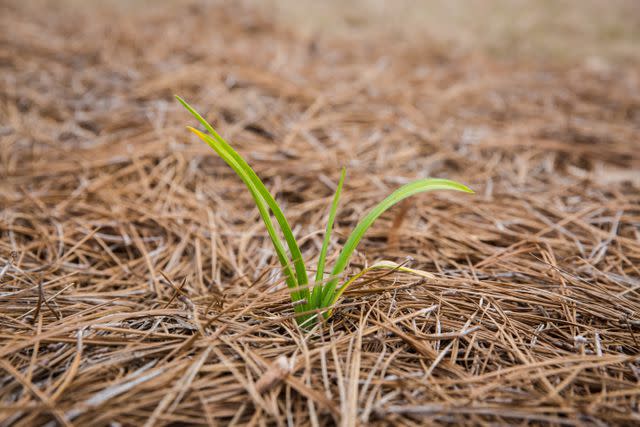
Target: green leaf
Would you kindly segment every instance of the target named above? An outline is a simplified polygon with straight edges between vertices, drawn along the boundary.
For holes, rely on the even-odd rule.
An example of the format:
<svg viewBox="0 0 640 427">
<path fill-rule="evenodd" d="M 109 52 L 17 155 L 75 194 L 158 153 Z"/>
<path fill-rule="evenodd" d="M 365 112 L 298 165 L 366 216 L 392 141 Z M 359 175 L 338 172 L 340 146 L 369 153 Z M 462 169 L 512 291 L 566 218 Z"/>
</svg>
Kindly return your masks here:
<svg viewBox="0 0 640 427">
<path fill-rule="evenodd" d="M 254 184 L 248 177 L 244 170 L 231 158 L 220 147 L 211 137 L 189 126 L 188 129 L 213 148 L 220 156 L 236 173 L 243 181 L 249 190 L 255 202 L 275 249 L 279 260 L 285 272 L 285 276 L 288 287 L 296 290 L 292 295 L 292 300 L 296 301 L 302 298 L 299 292 L 295 276 L 293 273 L 285 248 L 277 234 L 277 232 L 270 217 L 267 205 Z"/>
<path fill-rule="evenodd" d="M 295 268 L 298 288 L 299 287 L 300 299 L 305 298 L 309 301 L 309 290 L 305 287 L 308 283 L 308 278 L 304 261 L 301 252 L 290 227 L 281 209 L 262 181 L 248 164 L 215 130 L 202 116 L 185 101 L 177 95 L 177 100 L 211 133 L 212 137 L 210 141 L 204 140 L 229 164 L 225 157 L 233 159 L 238 166 L 253 184 L 271 210 L 279 225 L 284 236 L 292 258 L 293 264 Z M 221 149 L 216 151 L 216 146 Z"/>
<path fill-rule="evenodd" d="M 404 199 L 419 193 L 436 190 L 455 190 L 470 193 L 474 192 L 464 185 L 451 180 L 441 179 L 421 179 L 405 185 L 395 191 L 376 206 L 359 222 L 347 240 L 336 262 L 332 271 L 333 278 L 325 285 L 323 290 L 322 303 L 323 308 L 330 305 L 334 300 L 337 283 L 340 275 L 345 270 L 354 251 L 365 233 L 380 215 Z"/>
<path fill-rule="evenodd" d="M 316 307 L 320 306 L 322 298 L 322 292 L 324 277 L 324 271 L 326 259 L 326 255 L 330 241 L 330 238 L 339 202 L 339 200 L 343 184 L 346 174 L 346 169 L 343 167 L 341 175 L 331 206 L 325 234 L 318 262 L 314 286 L 310 302 L 312 307 Z"/>
</svg>

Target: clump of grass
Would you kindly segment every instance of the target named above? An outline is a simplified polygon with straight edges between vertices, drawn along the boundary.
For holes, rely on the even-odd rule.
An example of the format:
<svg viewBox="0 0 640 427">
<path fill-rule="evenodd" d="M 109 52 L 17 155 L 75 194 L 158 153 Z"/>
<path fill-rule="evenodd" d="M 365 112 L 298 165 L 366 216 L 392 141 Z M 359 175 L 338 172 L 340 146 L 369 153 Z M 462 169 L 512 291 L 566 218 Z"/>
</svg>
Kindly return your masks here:
<svg viewBox="0 0 640 427">
<path fill-rule="evenodd" d="M 309 279 L 302 255 L 291 228 L 277 202 L 257 175 L 247 163 L 215 130 L 199 113 L 180 97 L 176 96 L 177 100 L 202 124 L 209 134 L 204 133 L 192 127 L 187 128 L 209 145 L 236 173 L 246 185 L 256 204 L 284 272 L 286 284 L 290 289 L 292 302 L 298 323 L 304 326 L 315 324 L 318 319 L 331 317 L 332 308 L 350 284 L 369 270 L 376 269 L 397 269 L 420 274 L 421 273 L 392 263 L 382 263 L 371 266 L 345 282 L 340 283 L 342 274 L 346 268 L 353 253 L 365 233 L 379 216 L 402 200 L 418 193 L 436 190 L 452 190 L 473 193 L 473 191 L 464 185 L 451 180 L 430 178 L 416 180 L 397 189 L 365 215 L 352 232 L 345 243 L 331 271 L 329 278 L 325 279 L 326 258 L 332 230 L 346 173 L 343 169 L 330 209 L 326 230 L 319 258 L 313 286 L 309 286 Z M 280 238 L 270 215 L 274 217 L 284 237 L 284 243 Z"/>
</svg>

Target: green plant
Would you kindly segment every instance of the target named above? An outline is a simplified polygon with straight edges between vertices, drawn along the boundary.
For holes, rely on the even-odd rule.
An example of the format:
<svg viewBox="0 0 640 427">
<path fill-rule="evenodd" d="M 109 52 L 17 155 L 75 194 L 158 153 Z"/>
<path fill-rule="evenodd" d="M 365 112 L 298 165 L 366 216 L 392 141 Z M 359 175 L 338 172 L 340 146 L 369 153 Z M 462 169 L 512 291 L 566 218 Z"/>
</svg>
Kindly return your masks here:
<svg viewBox="0 0 640 427">
<path fill-rule="evenodd" d="M 356 226 L 345 243 L 334 265 L 329 278 L 325 280 L 325 271 L 326 257 L 341 192 L 346 173 L 344 167 L 331 206 L 314 282 L 310 287 L 306 268 L 301 252 L 291 229 L 282 211 L 274 198 L 254 171 L 246 162 L 214 129 L 199 113 L 180 97 L 176 96 L 177 100 L 200 122 L 209 133 L 208 135 L 192 127 L 187 128 L 209 145 L 236 173 L 246 185 L 256 204 L 284 272 L 286 284 L 290 288 L 291 296 L 298 323 L 304 325 L 314 324 L 320 315 L 327 318 L 332 314 L 332 308 L 349 285 L 368 270 L 382 268 L 392 268 L 420 274 L 420 272 L 389 263 L 376 264 L 363 271 L 351 279 L 339 285 L 342 274 L 346 268 L 353 253 L 366 231 L 380 215 L 403 199 L 422 192 L 437 190 L 454 190 L 473 193 L 469 188 L 459 183 L 444 179 L 420 179 L 400 187 L 372 209 Z M 284 237 L 285 243 L 281 241 L 271 217 L 272 213 Z M 286 243 L 289 254 L 285 248 Z"/>
</svg>

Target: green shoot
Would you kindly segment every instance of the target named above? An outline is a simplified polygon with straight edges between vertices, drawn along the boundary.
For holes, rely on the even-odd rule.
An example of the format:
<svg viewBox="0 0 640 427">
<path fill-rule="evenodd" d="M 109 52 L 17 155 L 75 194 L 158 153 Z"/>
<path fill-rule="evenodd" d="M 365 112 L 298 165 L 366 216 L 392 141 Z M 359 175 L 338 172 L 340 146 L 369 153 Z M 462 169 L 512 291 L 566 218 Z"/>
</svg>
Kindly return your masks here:
<svg viewBox="0 0 640 427">
<path fill-rule="evenodd" d="M 346 174 L 346 170 L 344 167 L 334 196 L 328 220 L 325 234 L 318 262 L 317 271 L 311 301 L 312 306 L 320 306 L 323 295 L 324 271 L 326 259 L 326 255 L 330 241 L 331 234 L 338 206 L 339 199 Z"/>
<path fill-rule="evenodd" d="M 176 97 L 189 112 L 196 117 L 205 128 L 210 132 L 213 137 L 205 135 L 193 128 L 188 128 L 206 142 L 240 177 L 250 189 L 254 188 L 271 209 L 284 235 L 293 259 L 293 265 L 295 266 L 297 285 L 292 287 L 302 287 L 293 294 L 296 301 L 303 298 L 308 298 L 309 290 L 304 286 L 308 284 L 308 278 L 303 258 L 292 231 L 280 207 L 257 175 L 241 156 L 218 134 L 208 122 L 180 97 Z M 263 220 L 268 229 L 269 216 L 261 213 Z M 286 267 L 281 258 L 280 261 L 285 269 L 291 267 L 287 257 Z M 271 238 L 275 246 L 278 239 L 270 233 Z M 259 200 L 254 196 L 254 199 L 259 206 Z"/>
<path fill-rule="evenodd" d="M 380 215 L 404 199 L 416 194 L 436 190 L 452 190 L 473 193 L 468 187 L 453 181 L 442 179 L 421 179 L 402 186 L 373 208 L 357 225 L 345 243 L 332 270 L 330 278 L 325 284 L 324 277 L 326 258 L 339 201 L 346 173 L 343 169 L 331 206 L 317 268 L 313 289 L 309 291 L 307 272 L 301 252 L 290 226 L 277 202 L 257 175 L 247 163 L 215 130 L 200 114 L 181 98 L 176 96 L 177 100 L 205 127 L 209 135 L 191 127 L 189 129 L 212 148 L 234 171 L 246 185 L 255 202 L 285 275 L 285 281 L 291 292 L 291 299 L 297 314 L 296 319 L 299 324 L 306 326 L 314 324 L 321 313 L 325 319 L 331 316 L 333 308 L 350 284 L 367 272 L 373 269 L 394 269 L 424 276 L 430 274 L 389 263 L 378 263 L 366 269 L 339 285 L 339 281 L 362 237 Z M 286 241 L 288 254 L 271 218 L 272 213 Z"/>
<path fill-rule="evenodd" d="M 331 305 L 334 299 L 338 278 L 347 266 L 354 251 L 365 233 L 378 217 L 387 210 L 406 198 L 421 192 L 446 189 L 467 192 L 473 192 L 463 185 L 453 181 L 442 179 L 421 179 L 402 186 L 377 205 L 360 221 L 347 240 L 337 260 L 332 272 L 333 277 L 324 287 L 322 305 L 324 307 Z"/>
</svg>

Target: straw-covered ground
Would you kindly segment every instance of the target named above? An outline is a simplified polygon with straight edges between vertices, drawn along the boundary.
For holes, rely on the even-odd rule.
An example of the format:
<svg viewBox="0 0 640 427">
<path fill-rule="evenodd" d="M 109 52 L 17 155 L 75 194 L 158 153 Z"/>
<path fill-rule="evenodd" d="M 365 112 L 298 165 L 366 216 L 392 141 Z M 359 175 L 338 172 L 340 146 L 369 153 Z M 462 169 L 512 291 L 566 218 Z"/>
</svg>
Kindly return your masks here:
<svg viewBox="0 0 640 427">
<path fill-rule="evenodd" d="M 640 423 L 640 74 L 637 62 L 599 57 L 559 64 L 536 60 L 507 61 L 480 50 L 449 49 L 447 44 L 391 36 L 376 39 L 299 33 L 240 6 L 215 7 L 210 3 L 93 3 L 2 1 L 0 14 L 0 425 L 325 425 L 512 424 L 595 425 Z M 361 215 L 395 187 L 416 177 L 433 176 L 459 180 L 477 190 L 474 196 L 444 192 L 419 195 L 384 215 L 365 238 L 349 270 L 351 274 L 378 260 L 393 260 L 436 274 L 431 280 L 400 273 L 369 275 L 355 285 L 325 325 L 309 333 L 298 330 L 269 240 L 247 190 L 227 166 L 183 127 L 196 123 L 172 98 L 177 92 L 204 113 L 251 163 L 283 205 L 309 261 L 317 257 L 330 201 L 343 164 L 349 170 L 331 248 L 332 258 Z"/>
</svg>

